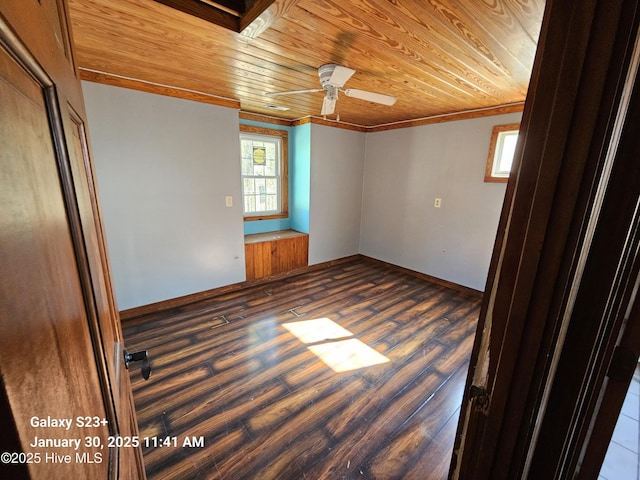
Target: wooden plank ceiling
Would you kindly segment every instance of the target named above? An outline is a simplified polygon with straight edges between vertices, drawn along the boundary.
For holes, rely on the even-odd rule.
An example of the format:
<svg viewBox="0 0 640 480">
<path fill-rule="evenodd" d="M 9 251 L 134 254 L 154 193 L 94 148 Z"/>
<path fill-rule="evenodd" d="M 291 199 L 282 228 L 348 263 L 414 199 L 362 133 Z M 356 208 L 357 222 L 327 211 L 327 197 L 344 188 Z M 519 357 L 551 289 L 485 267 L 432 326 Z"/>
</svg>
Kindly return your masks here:
<svg viewBox="0 0 640 480">
<path fill-rule="evenodd" d="M 392 95 L 398 98 L 394 106 L 379 105 L 340 94 L 336 109 L 342 122 L 368 127 L 405 122 L 448 114 L 521 104 L 525 99 L 544 8 L 544 0 L 277 0 L 241 34 L 153 0 L 68 0 L 76 50 L 76 59 L 83 78 L 149 90 L 165 88 L 172 94 L 238 107 L 243 111 L 293 120 L 320 115 L 324 93 L 313 93 L 268 97 L 267 92 L 320 88 L 317 67 L 327 63 L 335 63 L 357 70 L 345 87 Z M 286 111 L 273 110 L 268 105 L 287 107 Z"/>
</svg>

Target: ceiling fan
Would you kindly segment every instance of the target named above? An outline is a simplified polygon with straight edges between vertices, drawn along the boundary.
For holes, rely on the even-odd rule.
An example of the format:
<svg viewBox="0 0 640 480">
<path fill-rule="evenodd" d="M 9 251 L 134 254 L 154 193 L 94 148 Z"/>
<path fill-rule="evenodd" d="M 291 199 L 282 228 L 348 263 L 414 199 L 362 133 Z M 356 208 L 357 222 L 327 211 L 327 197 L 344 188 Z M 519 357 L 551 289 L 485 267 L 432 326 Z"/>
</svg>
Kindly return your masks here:
<svg viewBox="0 0 640 480">
<path fill-rule="evenodd" d="M 342 88 L 355 72 L 355 70 L 336 64 L 326 64 L 318 67 L 318 73 L 322 87 L 318 89 L 312 89 L 288 91 L 283 92 L 267 93 L 266 95 L 272 97 L 284 95 L 298 94 L 320 92 L 325 92 L 321 115 L 326 116 L 334 113 L 336 102 L 338 98 L 338 93 L 341 92 L 350 97 L 390 106 L 396 102 L 397 98 L 389 95 L 382 94 L 356 89 Z"/>
</svg>

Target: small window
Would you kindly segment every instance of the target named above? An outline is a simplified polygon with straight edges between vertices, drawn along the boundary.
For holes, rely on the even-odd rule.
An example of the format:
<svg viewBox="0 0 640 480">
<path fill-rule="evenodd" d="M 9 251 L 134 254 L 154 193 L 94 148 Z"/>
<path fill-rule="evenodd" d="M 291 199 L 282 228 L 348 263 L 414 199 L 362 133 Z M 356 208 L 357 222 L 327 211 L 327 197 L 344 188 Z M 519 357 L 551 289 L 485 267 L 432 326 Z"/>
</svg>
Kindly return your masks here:
<svg viewBox="0 0 640 480">
<path fill-rule="evenodd" d="M 506 125 L 495 126 L 492 132 L 490 148 L 485 173 L 484 182 L 507 182 L 511 169 L 518 137 L 519 129 L 519 124 L 510 124 Z"/>
<path fill-rule="evenodd" d="M 245 220 L 257 220 L 273 218 L 284 218 L 288 216 L 287 147 L 287 132 L 283 131 L 250 126 L 240 125 L 241 161 L 243 208 Z"/>
</svg>

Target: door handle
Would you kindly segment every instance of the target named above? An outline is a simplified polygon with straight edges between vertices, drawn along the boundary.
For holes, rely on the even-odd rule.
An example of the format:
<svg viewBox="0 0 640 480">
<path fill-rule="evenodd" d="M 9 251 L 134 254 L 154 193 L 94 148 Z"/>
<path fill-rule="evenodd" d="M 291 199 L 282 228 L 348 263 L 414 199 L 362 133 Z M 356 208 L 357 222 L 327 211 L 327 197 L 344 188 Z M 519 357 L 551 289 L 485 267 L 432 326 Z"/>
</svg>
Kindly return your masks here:
<svg viewBox="0 0 640 480">
<path fill-rule="evenodd" d="M 148 356 L 148 352 L 145 350 L 132 353 L 128 353 L 127 350 L 124 350 L 124 355 L 125 367 L 129 370 L 129 362 L 136 362 L 141 361 L 143 362 L 141 370 L 142 377 L 146 380 L 150 377 L 151 371 L 151 364 Z"/>
</svg>

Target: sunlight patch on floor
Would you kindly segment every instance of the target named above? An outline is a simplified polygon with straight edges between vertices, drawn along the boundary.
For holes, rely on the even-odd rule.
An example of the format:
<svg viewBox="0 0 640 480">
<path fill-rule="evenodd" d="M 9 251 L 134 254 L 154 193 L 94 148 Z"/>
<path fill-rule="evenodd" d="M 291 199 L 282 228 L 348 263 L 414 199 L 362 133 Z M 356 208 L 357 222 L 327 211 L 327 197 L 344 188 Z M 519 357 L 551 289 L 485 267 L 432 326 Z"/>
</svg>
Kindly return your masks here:
<svg viewBox="0 0 640 480">
<path fill-rule="evenodd" d="M 356 338 L 352 339 L 338 341 L 309 346 L 309 350 L 315 354 L 325 363 L 336 372 L 342 372 L 385 363 L 389 362 L 388 358 L 376 351 Z"/>
<path fill-rule="evenodd" d="M 389 359 L 364 343 L 356 338 L 344 338 L 353 337 L 352 333 L 327 317 L 283 324 L 286 329 L 304 343 L 309 344 L 307 348 L 318 357 L 335 372 L 343 372 L 389 362 Z"/>
<path fill-rule="evenodd" d="M 350 337 L 354 336 L 351 332 L 328 318 L 319 318 L 317 319 L 287 323 L 282 325 L 301 341 L 306 344 L 319 342 L 327 340 Z"/>
</svg>

